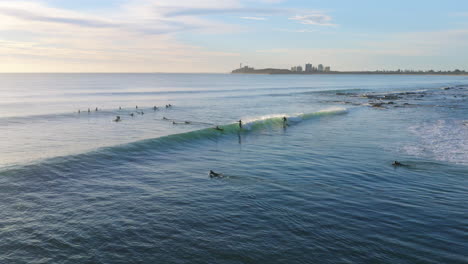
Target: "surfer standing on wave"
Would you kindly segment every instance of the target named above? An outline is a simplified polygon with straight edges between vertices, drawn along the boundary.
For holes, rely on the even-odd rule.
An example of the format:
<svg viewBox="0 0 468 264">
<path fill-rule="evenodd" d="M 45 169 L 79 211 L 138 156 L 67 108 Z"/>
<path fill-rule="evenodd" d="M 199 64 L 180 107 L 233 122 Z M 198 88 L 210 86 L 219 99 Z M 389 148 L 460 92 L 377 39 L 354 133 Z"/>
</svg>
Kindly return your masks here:
<svg viewBox="0 0 468 264">
<path fill-rule="evenodd" d="M 284 127 L 288 126 L 287 122 L 287 118 L 285 115 L 283 118 L 283 127 Z"/>
</svg>

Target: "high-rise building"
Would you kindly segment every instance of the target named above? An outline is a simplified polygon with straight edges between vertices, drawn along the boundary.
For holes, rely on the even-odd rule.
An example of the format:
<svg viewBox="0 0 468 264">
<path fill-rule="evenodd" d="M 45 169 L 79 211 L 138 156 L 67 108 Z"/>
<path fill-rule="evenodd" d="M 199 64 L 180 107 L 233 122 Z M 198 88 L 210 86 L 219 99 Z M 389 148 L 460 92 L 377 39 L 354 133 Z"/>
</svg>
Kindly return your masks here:
<svg viewBox="0 0 468 264">
<path fill-rule="evenodd" d="M 297 72 L 302 72 L 303 70 L 302 66 L 297 66 L 296 69 Z"/>
<path fill-rule="evenodd" d="M 318 65 L 318 70 L 319 72 L 323 72 L 324 70 L 324 66 L 321 64 Z"/>
<path fill-rule="evenodd" d="M 313 71 L 313 67 L 312 64 L 308 63 L 305 65 L 305 72 L 312 72 Z"/>
<path fill-rule="evenodd" d="M 325 72 L 330 72 L 331 70 L 330 66 L 326 66 L 325 68 Z"/>
</svg>

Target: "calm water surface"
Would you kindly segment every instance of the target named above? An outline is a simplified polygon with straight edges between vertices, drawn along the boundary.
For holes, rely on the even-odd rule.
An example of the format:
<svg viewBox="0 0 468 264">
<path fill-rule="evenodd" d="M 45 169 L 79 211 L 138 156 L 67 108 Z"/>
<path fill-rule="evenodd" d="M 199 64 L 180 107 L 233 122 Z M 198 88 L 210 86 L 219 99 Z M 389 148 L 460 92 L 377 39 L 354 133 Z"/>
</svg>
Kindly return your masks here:
<svg viewBox="0 0 468 264">
<path fill-rule="evenodd" d="M 0 74 L 0 263 L 467 263 L 468 239 L 468 78 L 461 76 L 341 76 L 337 75 L 293 76 L 198 74 Z M 223 178 L 209 178 L 209 169 L 224 174 Z M 395 167 L 391 165 L 395 159 L 407 166 Z M 111 121 L 120 115 L 122 122 Z M 235 122 L 242 119 L 243 129 Z M 212 129 L 218 125 L 223 131 Z"/>
</svg>

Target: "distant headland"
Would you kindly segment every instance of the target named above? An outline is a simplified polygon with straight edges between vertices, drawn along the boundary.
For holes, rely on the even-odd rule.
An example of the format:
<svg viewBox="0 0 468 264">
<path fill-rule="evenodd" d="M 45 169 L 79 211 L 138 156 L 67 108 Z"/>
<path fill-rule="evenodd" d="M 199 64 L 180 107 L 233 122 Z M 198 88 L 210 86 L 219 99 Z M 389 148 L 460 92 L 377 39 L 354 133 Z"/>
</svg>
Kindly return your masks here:
<svg viewBox="0 0 468 264">
<path fill-rule="evenodd" d="M 324 66 L 320 64 L 316 67 L 309 63 L 306 64 L 304 69 L 300 66 L 295 66 L 290 69 L 277 69 L 273 68 L 257 69 L 247 66 L 242 67 L 241 63 L 240 68 L 236 69 L 231 72 L 233 74 L 297 74 L 302 75 L 325 74 L 377 74 L 400 75 L 468 75 L 468 71 L 456 69 L 452 71 L 430 70 L 422 71 L 424 70 L 386 70 L 364 71 L 332 71 L 330 66 Z"/>
</svg>

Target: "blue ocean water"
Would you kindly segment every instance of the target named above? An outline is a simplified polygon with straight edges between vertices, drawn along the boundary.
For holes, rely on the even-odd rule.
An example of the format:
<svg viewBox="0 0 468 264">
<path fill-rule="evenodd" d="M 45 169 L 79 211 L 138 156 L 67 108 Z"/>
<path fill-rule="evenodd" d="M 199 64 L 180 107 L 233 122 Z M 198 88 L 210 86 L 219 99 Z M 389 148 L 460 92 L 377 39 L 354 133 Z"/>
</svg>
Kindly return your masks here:
<svg viewBox="0 0 468 264">
<path fill-rule="evenodd" d="M 0 263 L 467 263 L 468 235 L 468 78 L 463 76 L 314 75 L 141 74 L 0 74 Z M 212 179 L 207 174 L 211 169 L 224 176 Z M 391 166 L 394 160 L 401 161 L 405 166 Z M 112 122 L 119 115 L 122 122 Z M 241 130 L 237 120 L 244 121 Z"/>
</svg>

